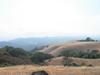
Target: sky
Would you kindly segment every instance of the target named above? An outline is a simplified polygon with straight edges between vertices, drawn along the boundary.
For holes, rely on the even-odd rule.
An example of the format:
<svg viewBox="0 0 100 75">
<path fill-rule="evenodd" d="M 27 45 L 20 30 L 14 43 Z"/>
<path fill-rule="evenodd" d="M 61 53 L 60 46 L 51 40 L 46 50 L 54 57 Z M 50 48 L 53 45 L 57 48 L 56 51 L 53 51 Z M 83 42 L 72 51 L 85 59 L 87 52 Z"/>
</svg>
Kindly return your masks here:
<svg viewBox="0 0 100 75">
<path fill-rule="evenodd" d="M 7 40 L 19 37 L 28 37 L 43 36 L 47 36 L 64 35 L 84 35 L 99 35 L 100 33 L 100 0 L 0 0 L 0 40 Z"/>
</svg>

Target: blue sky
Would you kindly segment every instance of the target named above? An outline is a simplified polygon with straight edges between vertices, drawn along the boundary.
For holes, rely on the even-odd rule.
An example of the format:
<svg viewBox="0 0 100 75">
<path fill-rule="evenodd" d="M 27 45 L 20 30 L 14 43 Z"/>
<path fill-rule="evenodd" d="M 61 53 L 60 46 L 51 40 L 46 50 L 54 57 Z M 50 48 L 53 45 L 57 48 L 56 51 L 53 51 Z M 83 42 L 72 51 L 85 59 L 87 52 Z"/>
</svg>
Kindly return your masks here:
<svg viewBox="0 0 100 75">
<path fill-rule="evenodd" d="M 62 35 L 84 35 L 95 36 L 100 34 L 100 0 L 0 0 L 0 39 L 3 40 L 7 40 L 19 37 L 28 37 L 41 36 L 45 36 Z"/>
</svg>

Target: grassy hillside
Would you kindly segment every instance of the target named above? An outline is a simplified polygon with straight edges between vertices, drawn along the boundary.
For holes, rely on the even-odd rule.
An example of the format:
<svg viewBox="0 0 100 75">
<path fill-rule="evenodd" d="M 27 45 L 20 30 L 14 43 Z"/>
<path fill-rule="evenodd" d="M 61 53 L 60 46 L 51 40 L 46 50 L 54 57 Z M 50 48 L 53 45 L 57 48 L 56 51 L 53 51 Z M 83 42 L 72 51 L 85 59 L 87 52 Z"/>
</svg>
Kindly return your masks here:
<svg viewBox="0 0 100 75">
<path fill-rule="evenodd" d="M 100 51 L 100 42 L 88 42 L 84 41 L 86 42 L 75 41 L 73 42 L 69 42 L 59 45 L 53 45 L 43 49 L 43 50 L 40 51 L 42 52 L 54 55 L 55 56 L 59 55 L 59 53 L 63 52 L 61 51 L 70 50 L 83 51 L 92 50 L 96 50 Z"/>
<path fill-rule="evenodd" d="M 0 66 L 3 65 L 9 66 L 10 64 L 10 67 L 1 67 L 0 70 L 0 75 L 31 75 L 33 71 L 34 72 L 43 70 L 45 71 L 50 75 L 100 75 L 100 59 L 98 58 L 99 59 L 77 58 L 72 55 L 76 53 L 77 54 L 79 51 L 86 52 L 86 55 L 84 52 L 82 56 L 84 56 L 84 55 L 88 57 L 88 55 L 90 56 L 91 54 L 94 58 L 95 56 L 99 57 L 100 53 L 100 42 L 92 41 L 87 42 L 85 41 L 83 42 L 79 41 L 75 41 L 73 42 L 69 42 L 62 44 L 58 44 L 50 46 L 45 47 L 43 50 L 37 51 L 33 53 L 22 50 L 24 49 L 19 48 L 15 48 L 7 46 L 2 48 L 0 48 Z M 63 52 L 63 51 L 68 53 L 68 51 L 71 51 L 72 53 L 69 52 L 70 57 L 66 56 L 61 56 L 57 57 L 59 54 Z M 44 65 L 49 65 L 47 66 L 42 66 Z M 72 52 L 76 52 L 75 53 L 74 53 Z M 34 67 L 33 65 L 34 62 Z M 24 64 L 26 65 L 23 65 Z M 30 64 L 32 65 L 29 65 Z M 19 65 L 21 66 L 18 66 Z"/>
<path fill-rule="evenodd" d="M 8 66 L 13 65 L 26 64 L 32 64 L 31 60 L 28 58 L 27 53 L 27 52 L 20 48 L 16 48 L 5 46 L 7 47 L 0 48 L 0 66 Z"/>
<path fill-rule="evenodd" d="M 29 65 L 31 66 L 26 65 L 28 66 L 20 66 L 10 67 L 0 68 L 0 75 L 9 75 L 7 74 L 12 75 L 31 75 L 32 72 L 34 72 L 42 70 L 46 71 L 49 75 L 100 75 L 100 67 L 70 67 L 56 66 L 46 66 L 38 67 L 40 66 L 35 66 Z"/>
<path fill-rule="evenodd" d="M 2 48 L 0 48 L 0 66 L 3 65 L 14 65 L 29 64 L 47 65 L 51 64 L 49 65 L 56 64 L 54 65 L 62 64 L 64 62 L 63 59 L 62 59 L 58 57 L 54 57 L 60 55 L 61 58 L 62 56 L 69 57 L 75 57 L 75 58 L 70 60 L 74 61 L 70 63 L 74 63 L 74 65 L 81 65 L 79 66 L 88 65 L 86 66 L 90 65 L 94 66 L 98 65 L 96 66 L 100 65 L 99 63 L 100 59 L 99 61 L 100 57 L 100 42 L 94 41 L 85 42 L 81 41 L 83 42 L 79 41 L 75 41 L 73 42 L 68 42 L 63 44 L 59 44 L 48 46 L 42 50 L 41 49 L 38 53 L 38 51 L 31 53 L 33 52 L 28 52 L 24 50 L 21 48 L 16 48 L 7 46 Z M 48 62 L 50 64 L 45 63 L 44 61 L 48 60 L 48 59 L 52 60 Z M 77 56 L 77 60 L 76 58 Z M 68 60 L 67 58 L 66 60 Z M 52 58 L 54 59 L 51 59 Z M 85 58 L 87 59 L 84 59 Z"/>
<path fill-rule="evenodd" d="M 52 55 L 39 52 L 35 52 L 31 53 L 33 52 L 28 52 L 24 50 L 21 48 L 16 48 L 8 46 L 4 46 L 6 47 L 0 48 L 0 67 L 3 66 L 19 65 L 28 64 L 35 64 L 42 65 L 40 64 L 44 63 L 44 61 L 53 57 Z"/>
<path fill-rule="evenodd" d="M 50 60 L 48 60 L 45 62 L 49 65 L 54 65 L 54 66 L 58 65 L 63 66 L 64 65 L 64 61 L 71 61 L 68 63 L 72 64 L 70 63 L 74 64 L 72 66 L 76 67 L 74 66 L 78 67 L 76 66 L 80 67 L 78 66 L 100 66 L 100 59 L 91 59 L 77 58 L 71 57 L 67 58 L 63 57 L 57 57 Z"/>
</svg>

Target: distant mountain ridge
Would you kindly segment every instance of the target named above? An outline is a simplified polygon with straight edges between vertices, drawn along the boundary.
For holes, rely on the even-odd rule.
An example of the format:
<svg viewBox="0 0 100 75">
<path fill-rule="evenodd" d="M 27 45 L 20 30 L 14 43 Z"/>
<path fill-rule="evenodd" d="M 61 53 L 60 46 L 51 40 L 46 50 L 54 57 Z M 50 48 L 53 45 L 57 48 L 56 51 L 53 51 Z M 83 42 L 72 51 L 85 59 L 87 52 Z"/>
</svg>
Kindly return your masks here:
<svg viewBox="0 0 100 75">
<path fill-rule="evenodd" d="M 63 36 L 59 36 L 55 37 L 40 37 L 26 38 L 19 38 L 12 40 L 5 42 L 7 41 L 1 41 L 0 43 L 0 47 L 9 46 L 17 47 L 22 48 L 28 51 L 31 50 L 32 50 L 36 47 L 44 46 L 47 45 L 56 44 L 63 43 L 69 40 L 71 40 L 77 38 L 77 37 Z"/>
</svg>

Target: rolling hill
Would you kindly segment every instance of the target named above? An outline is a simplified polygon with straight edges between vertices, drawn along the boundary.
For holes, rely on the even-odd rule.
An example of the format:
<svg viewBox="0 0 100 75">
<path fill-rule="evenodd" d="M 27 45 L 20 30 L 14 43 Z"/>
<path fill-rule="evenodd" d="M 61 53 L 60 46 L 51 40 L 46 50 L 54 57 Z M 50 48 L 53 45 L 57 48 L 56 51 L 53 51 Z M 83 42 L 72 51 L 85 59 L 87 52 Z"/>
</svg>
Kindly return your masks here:
<svg viewBox="0 0 100 75">
<path fill-rule="evenodd" d="M 100 66 L 100 59 L 90 59 L 78 58 L 70 57 L 66 59 L 65 58 L 67 57 L 62 57 L 64 56 L 60 57 L 53 58 L 50 60 L 46 60 L 46 62 L 48 65 L 52 65 L 57 66 L 57 65 L 62 66 L 64 65 L 63 62 L 66 61 L 70 60 L 70 63 L 74 63 L 73 67 L 74 66 L 76 65 L 74 64 L 78 64 L 76 66 L 80 65 L 83 66 Z"/>
<path fill-rule="evenodd" d="M 79 51 L 83 51 L 92 50 L 96 50 L 100 51 L 100 42 L 88 42 L 84 41 L 86 42 L 76 41 L 72 41 L 74 42 L 67 42 L 63 44 L 52 45 L 43 49 L 44 50 L 40 50 L 40 52 L 42 52 L 54 55 L 55 56 L 59 55 L 62 51 L 71 50 L 75 51 L 73 50 Z"/>
<path fill-rule="evenodd" d="M 3 48 L 0 48 L 0 67 L 3 66 L 17 65 L 28 64 L 32 64 L 32 62 L 28 56 L 27 58 L 27 55 L 28 53 L 22 49 L 20 48 L 18 48 L 8 47 L 7 46 Z"/>
</svg>

